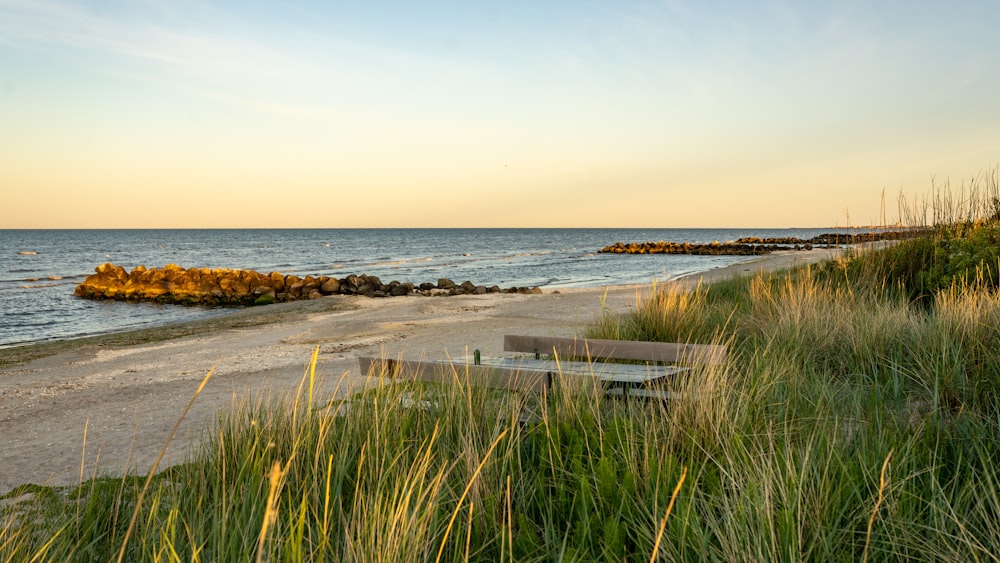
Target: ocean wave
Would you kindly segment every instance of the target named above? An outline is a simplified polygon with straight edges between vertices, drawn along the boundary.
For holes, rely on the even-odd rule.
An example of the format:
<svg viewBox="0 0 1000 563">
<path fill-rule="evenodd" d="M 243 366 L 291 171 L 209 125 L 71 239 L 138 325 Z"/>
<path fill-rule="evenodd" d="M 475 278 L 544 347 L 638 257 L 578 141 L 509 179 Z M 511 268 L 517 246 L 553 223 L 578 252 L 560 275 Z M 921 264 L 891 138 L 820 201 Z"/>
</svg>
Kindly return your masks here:
<svg viewBox="0 0 1000 563">
<path fill-rule="evenodd" d="M 555 252 L 553 251 L 537 251 L 533 252 L 519 252 L 496 256 L 491 256 L 480 258 L 482 260 L 489 260 L 508 261 L 517 258 L 535 257 L 551 255 Z"/>
<path fill-rule="evenodd" d="M 81 279 L 86 276 L 80 276 L 68 275 L 64 276 L 60 275 L 21 277 L 5 279 L 0 279 L 0 284 L 15 284 L 32 283 L 42 281 L 57 281 L 68 282 L 77 279 Z"/>
<path fill-rule="evenodd" d="M 19 285 L 18 288 L 23 289 L 37 289 L 42 288 L 55 287 L 63 285 L 69 285 L 69 282 L 62 282 L 60 283 L 51 283 L 31 284 L 27 284 Z"/>
<path fill-rule="evenodd" d="M 16 331 L 23 333 L 28 329 L 37 328 L 43 328 L 60 325 L 61 320 L 55 316 L 45 317 L 41 317 L 34 311 L 25 311 L 23 312 L 11 312 L 4 315 L 6 317 L 17 319 L 17 324 Z"/>
<path fill-rule="evenodd" d="M 561 283 L 549 285 L 556 285 L 564 287 L 585 287 L 593 285 L 604 285 L 610 282 L 617 284 L 617 282 L 614 282 L 609 278 L 605 276 L 604 277 L 582 278 L 577 278 L 561 280 Z"/>
<path fill-rule="evenodd" d="M 380 267 L 396 265 L 411 264 L 427 262 L 431 262 L 435 259 L 431 257 L 423 257 L 423 258 L 388 260 L 373 262 L 366 264 L 358 264 L 371 267 Z"/>
</svg>

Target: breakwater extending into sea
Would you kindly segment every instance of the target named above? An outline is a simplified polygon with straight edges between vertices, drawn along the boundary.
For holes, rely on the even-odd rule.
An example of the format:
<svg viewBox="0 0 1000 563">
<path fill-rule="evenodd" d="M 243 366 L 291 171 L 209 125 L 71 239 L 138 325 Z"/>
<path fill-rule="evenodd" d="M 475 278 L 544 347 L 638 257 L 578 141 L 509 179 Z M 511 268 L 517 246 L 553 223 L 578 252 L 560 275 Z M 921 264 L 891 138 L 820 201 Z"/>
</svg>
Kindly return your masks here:
<svg viewBox="0 0 1000 563">
<path fill-rule="evenodd" d="M 76 288 L 75 295 L 88 299 L 142 302 L 151 301 L 163 304 L 216 306 L 263 305 L 300 300 L 310 300 L 335 295 L 377 297 L 481 295 L 488 293 L 542 293 L 541 288 L 521 288 L 478 285 L 468 280 L 459 283 L 447 278 L 439 278 L 436 283 L 426 282 L 418 284 L 395 280 L 384 282 L 377 276 L 351 274 L 343 278 L 309 275 L 302 277 L 275 272 L 265 273 L 242 269 L 186 268 L 173 264 L 158 268 L 137 267 L 130 272 L 112 263 L 106 263 L 101 265 Z"/>
<path fill-rule="evenodd" d="M 811 229 L 335 229 L 245 230 L 0 230 L 0 346 L 119 331 L 227 314 L 226 309 L 86 300 L 74 296 L 74 289 L 101 264 L 109 261 L 131 270 L 141 265 L 151 268 L 180 263 L 187 267 L 248 269 L 302 276 L 327 276 L 338 279 L 363 274 L 401 281 L 469 280 L 488 287 L 540 287 L 547 291 L 571 287 L 594 287 L 662 281 L 743 261 L 748 257 L 660 255 L 622 257 L 597 251 L 616 241 L 667 240 L 705 244 L 747 237 L 811 237 L 831 229 Z"/>
</svg>

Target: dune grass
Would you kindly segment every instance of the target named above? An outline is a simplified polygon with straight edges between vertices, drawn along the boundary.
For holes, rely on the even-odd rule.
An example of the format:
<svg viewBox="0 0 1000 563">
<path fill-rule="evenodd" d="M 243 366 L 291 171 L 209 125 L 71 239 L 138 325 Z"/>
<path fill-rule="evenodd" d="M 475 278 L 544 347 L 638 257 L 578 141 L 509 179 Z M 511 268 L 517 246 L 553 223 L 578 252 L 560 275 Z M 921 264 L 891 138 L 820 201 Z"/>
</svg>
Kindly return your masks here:
<svg viewBox="0 0 1000 563">
<path fill-rule="evenodd" d="M 73 491 L 26 487 L 8 497 L 34 490 L 33 501 L 15 504 L 0 535 L 2 560 L 109 560 L 124 547 L 124 561 L 323 560 L 335 561 L 754 560 L 992 560 L 1000 550 L 1000 425 L 996 396 L 1000 367 L 1000 297 L 972 286 L 939 293 L 932 307 L 916 306 L 896 292 L 857 292 L 808 270 L 723 282 L 684 295 L 665 287 L 633 314 L 601 318 L 590 335 L 726 343 L 731 351 L 726 365 L 702 369 L 678 385 L 688 398 L 669 403 L 608 401 L 556 392 L 543 406 L 536 424 L 520 427 L 521 397 L 461 385 L 375 385 L 345 402 L 310 402 L 308 377 L 298 395 L 239 403 L 224 414 L 189 463 L 158 472 L 138 507 L 143 478 L 89 480 Z M 133 513 L 139 516 L 127 543 L 126 532 Z"/>
<path fill-rule="evenodd" d="M 600 399 L 560 387 L 544 400 L 474 387 L 458 376 L 451 385 L 379 384 L 381 374 L 372 373 L 371 385 L 341 402 L 313 396 L 315 373 L 308 367 L 297 394 L 239 402 L 222 414 L 190 461 L 144 478 L 93 479 L 69 490 L 28 485 L 5 496 L 24 499 L 5 508 L 0 523 L 0 561 L 128 560 L 133 561 L 733 561 L 737 560 L 894 561 L 899 560 L 996 561 L 1000 555 L 1000 300 L 995 283 L 996 255 L 960 261 L 952 255 L 997 229 L 996 217 L 987 216 L 961 225 L 941 225 L 931 235 L 886 249 L 859 251 L 818 267 L 727 280 L 684 293 L 663 285 L 625 314 L 606 313 L 586 330 L 590 337 L 727 344 L 729 352 L 724 365 L 697 368 L 674 385 L 684 398 L 665 403 Z M 936 268 L 950 281 L 913 288 Z M 537 413 L 531 424 L 518 423 L 526 409 Z M 919 264 L 928 247 L 937 258 Z"/>
</svg>

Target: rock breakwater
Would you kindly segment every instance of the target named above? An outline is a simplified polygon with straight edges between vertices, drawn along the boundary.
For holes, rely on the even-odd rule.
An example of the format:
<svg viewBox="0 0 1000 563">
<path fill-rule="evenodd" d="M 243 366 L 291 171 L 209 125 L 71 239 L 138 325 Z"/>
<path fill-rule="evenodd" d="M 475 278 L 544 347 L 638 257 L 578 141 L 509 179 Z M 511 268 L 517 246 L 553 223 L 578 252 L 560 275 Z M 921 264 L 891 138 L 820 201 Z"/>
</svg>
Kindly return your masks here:
<svg viewBox="0 0 1000 563">
<path fill-rule="evenodd" d="M 795 237 L 769 238 L 745 237 L 729 242 L 721 243 L 717 241 L 705 244 L 699 243 L 682 243 L 661 241 L 655 242 L 627 243 L 617 242 L 598 251 L 600 253 L 631 254 L 677 254 L 700 255 L 759 255 L 777 251 L 789 251 L 810 250 L 817 246 L 832 246 L 911 238 L 925 233 L 928 229 L 915 228 L 903 230 L 868 232 L 852 234 L 844 233 L 826 233 L 807 239 L 802 239 Z"/>
<path fill-rule="evenodd" d="M 133 301 L 150 301 L 162 303 L 216 306 L 266 304 L 324 297 L 330 295 L 355 295 L 371 297 L 384 297 L 414 295 L 450 295 L 500 293 L 542 293 L 539 288 L 516 287 L 504 289 L 494 286 L 488 287 L 467 281 L 460 284 L 445 278 L 439 279 L 437 283 L 382 282 L 377 276 L 351 275 L 341 279 L 325 276 L 305 276 L 285 275 L 278 272 L 262 273 L 251 270 L 231 269 L 187 268 L 172 264 L 159 268 L 136 267 L 130 272 L 115 264 L 106 263 L 101 265 L 76 288 L 75 294 L 81 298 Z"/>
<path fill-rule="evenodd" d="M 760 255 L 781 250 L 788 250 L 811 249 L 811 245 L 806 248 L 799 248 L 795 246 L 790 246 L 763 244 L 750 244 L 731 242 L 722 243 L 716 242 L 706 244 L 657 241 L 659 242 L 627 243 L 617 242 L 598 251 L 600 253 L 631 254 L 676 254 L 699 255 Z"/>
<path fill-rule="evenodd" d="M 802 239 L 794 237 L 763 238 L 751 237 L 738 238 L 734 243 L 741 244 L 789 245 L 813 245 L 818 246 L 854 244 L 891 240 L 901 240 L 915 237 L 927 233 L 930 229 L 922 228 L 912 228 L 904 230 L 884 231 L 853 233 L 824 233 L 808 239 Z"/>
</svg>

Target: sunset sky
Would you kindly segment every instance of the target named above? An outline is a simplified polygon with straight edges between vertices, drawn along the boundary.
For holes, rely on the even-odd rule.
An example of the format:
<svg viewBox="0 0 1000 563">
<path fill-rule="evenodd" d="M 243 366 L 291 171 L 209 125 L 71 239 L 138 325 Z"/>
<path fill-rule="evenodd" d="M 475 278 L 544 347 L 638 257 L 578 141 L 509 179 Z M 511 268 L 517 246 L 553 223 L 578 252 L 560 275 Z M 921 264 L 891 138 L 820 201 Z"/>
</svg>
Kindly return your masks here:
<svg viewBox="0 0 1000 563">
<path fill-rule="evenodd" d="M 113 1 L 0 0 L 0 228 L 291 227 L 817 227 L 878 222 L 884 189 L 888 219 L 895 220 L 897 193 L 926 194 L 933 178 L 956 186 L 1000 162 L 1000 2 L 850 1 L 381 2 Z"/>
</svg>

